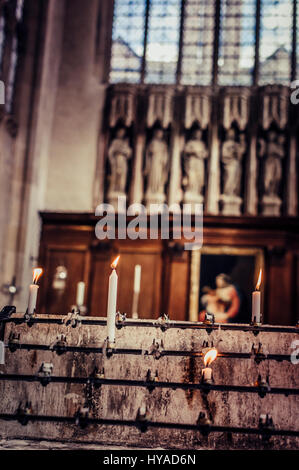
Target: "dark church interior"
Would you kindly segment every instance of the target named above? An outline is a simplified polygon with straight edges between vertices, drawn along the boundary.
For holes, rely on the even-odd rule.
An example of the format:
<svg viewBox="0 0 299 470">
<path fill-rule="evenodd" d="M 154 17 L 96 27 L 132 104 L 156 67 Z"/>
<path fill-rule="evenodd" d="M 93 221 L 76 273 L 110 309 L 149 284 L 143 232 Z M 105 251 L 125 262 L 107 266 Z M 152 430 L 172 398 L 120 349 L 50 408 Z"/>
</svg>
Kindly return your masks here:
<svg viewBox="0 0 299 470">
<path fill-rule="evenodd" d="M 295 0 L 0 0 L 0 450 L 87 450 L 142 451 L 299 450 L 298 406 L 299 382 L 299 220 L 298 216 L 299 152 L 299 3 Z"/>
</svg>

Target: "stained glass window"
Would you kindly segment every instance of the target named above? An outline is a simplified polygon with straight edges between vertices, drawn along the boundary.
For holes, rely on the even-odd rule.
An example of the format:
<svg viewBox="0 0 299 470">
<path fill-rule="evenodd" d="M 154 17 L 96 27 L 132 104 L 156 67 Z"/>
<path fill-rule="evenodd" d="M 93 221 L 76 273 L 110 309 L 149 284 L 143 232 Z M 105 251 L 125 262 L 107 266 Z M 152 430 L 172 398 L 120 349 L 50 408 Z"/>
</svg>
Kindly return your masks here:
<svg viewBox="0 0 299 470">
<path fill-rule="evenodd" d="M 18 35 L 18 27 L 22 20 L 24 0 L 17 0 L 15 7 L 14 13 L 15 17 L 15 27 L 13 32 L 12 43 L 11 41 L 10 60 L 8 74 L 6 81 L 6 98 L 5 107 L 7 112 L 12 112 L 15 87 L 16 72 L 18 61 L 19 38 Z"/>
<path fill-rule="evenodd" d="M 13 97 L 15 81 L 16 71 L 17 61 L 18 57 L 17 52 L 17 40 L 14 36 L 13 40 L 10 60 L 10 64 L 8 78 L 6 84 L 6 98 L 5 107 L 7 111 L 7 112 L 11 112 L 12 109 Z"/>
<path fill-rule="evenodd" d="M 185 7 L 183 41 L 182 68 L 182 84 L 194 85 L 198 84 L 205 85 L 209 85 L 212 80 L 213 50 L 214 45 L 215 3 L 211 0 L 187 0 Z"/>
<path fill-rule="evenodd" d="M 255 52 L 255 31 L 256 9 L 256 0 L 223 0 L 221 7 L 220 32 L 220 43 L 218 63 L 218 81 L 220 85 L 251 85 L 254 66 Z"/>
<path fill-rule="evenodd" d="M 1 16 L 0 19 L 0 71 L 1 69 L 3 55 L 4 43 L 5 36 L 4 34 L 5 26 L 5 21 L 4 16 Z"/>
<path fill-rule="evenodd" d="M 181 0 L 151 0 L 150 5 L 149 16 L 148 37 L 146 51 L 146 70 L 145 79 L 146 83 L 175 83 L 179 48 L 180 15 L 181 11 Z"/>
<path fill-rule="evenodd" d="M 18 22 L 22 20 L 23 10 L 24 4 L 24 0 L 17 0 L 16 9 L 16 14 L 15 12 L 16 19 Z"/>
<path fill-rule="evenodd" d="M 143 54 L 144 38 L 145 16 L 146 3 L 145 0 L 115 0 L 114 18 L 112 38 L 113 40 L 111 62 L 111 67 L 110 80 L 113 82 L 118 82 L 139 83 L 141 76 L 141 67 Z"/>
<path fill-rule="evenodd" d="M 293 33 L 297 36 L 297 57 L 299 57 L 299 21 L 297 17 L 297 32 L 293 30 L 295 0 L 115 0 L 113 31 L 113 40 L 110 77 L 111 82 L 148 83 L 199 85 L 217 84 L 222 85 L 251 85 L 273 83 L 289 84 L 291 79 L 292 49 L 296 43 L 292 41 Z"/>
<path fill-rule="evenodd" d="M 260 47 L 259 56 L 260 60 L 259 71 L 259 84 L 275 83 L 290 84 L 291 60 L 292 39 L 293 9 L 293 0 L 261 0 L 261 17 L 260 40 Z"/>
</svg>

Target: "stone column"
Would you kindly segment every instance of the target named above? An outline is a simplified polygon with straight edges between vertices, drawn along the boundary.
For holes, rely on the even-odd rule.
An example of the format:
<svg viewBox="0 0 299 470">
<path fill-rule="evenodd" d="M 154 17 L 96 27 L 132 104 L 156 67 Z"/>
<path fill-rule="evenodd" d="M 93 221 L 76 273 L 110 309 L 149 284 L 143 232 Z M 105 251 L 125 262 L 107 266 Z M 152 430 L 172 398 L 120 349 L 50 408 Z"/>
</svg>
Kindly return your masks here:
<svg viewBox="0 0 299 470">
<path fill-rule="evenodd" d="M 297 163 L 297 150 L 296 137 L 295 132 L 291 134 L 290 141 L 289 158 L 287 166 L 287 175 L 286 179 L 287 185 L 286 192 L 287 190 L 286 198 L 287 196 L 287 201 L 286 208 L 288 216 L 297 216 L 298 200 Z"/>
<path fill-rule="evenodd" d="M 27 300 L 28 291 L 24 288 L 30 281 L 32 274 L 31 270 L 33 257 L 35 263 L 38 252 L 40 227 L 38 211 L 43 207 L 44 193 L 46 186 L 46 179 L 48 163 L 48 152 L 52 129 L 52 121 L 56 96 L 56 91 L 63 23 L 64 9 L 64 0 L 55 0 L 47 3 L 47 8 L 43 9 L 43 4 L 30 0 L 24 7 L 24 19 L 27 30 L 26 54 L 21 56 L 21 80 L 17 82 L 16 116 L 18 123 L 18 132 L 12 143 L 11 147 L 1 139 L 1 145 L 10 152 L 11 177 L 9 181 L 9 203 L 6 199 L 6 210 L 7 220 L 5 226 L 5 234 L 1 262 L 3 277 L 0 282 L 9 283 L 15 274 L 17 287 L 22 287 L 13 302 L 20 311 L 24 311 Z M 9 299 L 3 297 L 3 303 Z M 0 191 L 4 190 L 1 185 Z"/>
<path fill-rule="evenodd" d="M 210 157 L 210 159 L 208 166 L 208 181 L 207 196 L 206 213 L 213 215 L 218 215 L 219 213 L 220 180 L 220 147 L 218 132 L 218 126 L 217 111 L 216 107 L 218 100 L 214 98 L 213 101 L 213 107 L 211 123 Z"/>
<path fill-rule="evenodd" d="M 37 83 L 33 82 L 33 91 L 32 119 L 30 123 L 30 138 L 26 151 L 27 158 L 22 193 L 21 217 L 17 242 L 17 258 L 16 267 L 17 279 L 21 287 L 19 298 L 20 312 L 26 308 L 28 293 L 26 287 L 32 276 L 32 268 L 37 265 L 40 235 L 40 222 L 39 211 L 44 209 L 52 131 L 55 112 L 56 95 L 57 91 L 63 28 L 65 1 L 55 0 L 49 3 L 45 21 L 45 28 L 43 32 L 44 40 L 36 66 L 39 79 Z M 36 40 L 42 41 L 37 35 Z"/>
<path fill-rule="evenodd" d="M 140 130 L 136 138 L 135 150 L 132 179 L 130 193 L 130 204 L 136 203 L 141 204 L 143 200 L 144 189 L 143 186 L 143 165 L 145 146 L 145 133 Z"/>
<path fill-rule="evenodd" d="M 258 195 L 257 191 L 258 175 L 257 147 L 257 137 L 258 127 L 256 122 L 254 122 L 254 118 L 252 118 L 250 128 L 250 141 L 249 148 L 248 161 L 245 169 L 246 173 L 245 182 L 245 205 L 244 203 L 245 214 L 254 216 L 258 214 Z"/>
<path fill-rule="evenodd" d="M 176 204 L 180 204 L 182 198 L 181 177 L 182 179 L 181 168 L 181 156 L 184 143 L 184 136 L 180 133 L 179 124 L 175 120 L 173 123 L 171 144 L 170 147 L 170 181 L 168 195 L 168 205 Z"/>
</svg>

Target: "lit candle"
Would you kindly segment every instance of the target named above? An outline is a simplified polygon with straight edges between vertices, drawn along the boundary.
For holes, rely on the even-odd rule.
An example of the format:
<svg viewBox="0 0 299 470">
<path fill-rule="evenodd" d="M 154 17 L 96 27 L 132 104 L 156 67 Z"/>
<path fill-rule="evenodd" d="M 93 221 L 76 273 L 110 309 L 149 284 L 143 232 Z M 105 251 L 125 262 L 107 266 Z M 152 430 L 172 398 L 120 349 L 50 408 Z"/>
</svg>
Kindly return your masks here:
<svg viewBox="0 0 299 470">
<path fill-rule="evenodd" d="M 212 381 L 212 368 L 208 367 L 212 362 L 216 359 L 218 352 L 216 348 L 210 348 L 206 354 L 205 353 L 204 360 L 205 367 L 206 368 L 202 369 L 202 381 L 205 383 L 211 383 Z"/>
<path fill-rule="evenodd" d="M 29 287 L 29 291 L 28 310 L 28 314 L 31 315 L 34 313 L 36 307 L 37 295 L 39 287 L 37 284 L 37 282 L 42 273 L 42 269 L 41 268 L 37 268 L 33 270 L 33 282 Z"/>
<path fill-rule="evenodd" d="M 118 277 L 116 271 L 116 267 L 120 257 L 119 255 L 111 264 L 112 272 L 109 278 L 108 300 L 107 309 L 107 329 L 108 345 L 111 346 L 115 341 L 115 319 L 116 315 L 117 293 Z"/>
<path fill-rule="evenodd" d="M 260 323 L 261 321 L 261 295 L 260 288 L 262 277 L 262 269 L 260 269 L 259 275 L 255 290 L 252 294 L 252 323 Z"/>
<path fill-rule="evenodd" d="M 134 280 L 133 298 L 132 311 L 132 318 L 138 318 L 138 303 L 140 291 L 141 277 L 141 266 L 139 265 L 135 265 Z"/>
<path fill-rule="evenodd" d="M 84 299 L 85 287 L 85 283 L 81 281 L 77 283 L 76 303 L 76 304 L 79 308 L 80 307 L 84 305 Z"/>
</svg>

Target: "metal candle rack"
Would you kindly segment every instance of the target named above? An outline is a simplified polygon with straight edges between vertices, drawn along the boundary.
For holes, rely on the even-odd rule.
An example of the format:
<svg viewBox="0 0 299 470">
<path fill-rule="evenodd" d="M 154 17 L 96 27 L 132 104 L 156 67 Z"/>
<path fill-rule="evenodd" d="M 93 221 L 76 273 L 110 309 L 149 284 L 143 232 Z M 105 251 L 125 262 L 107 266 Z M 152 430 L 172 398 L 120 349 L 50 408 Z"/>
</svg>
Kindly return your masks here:
<svg viewBox="0 0 299 470">
<path fill-rule="evenodd" d="M 175 390 L 179 389 L 186 390 L 202 390 L 207 393 L 212 390 L 214 391 L 248 393 L 256 393 L 263 397 L 266 393 L 273 394 L 278 394 L 287 396 L 294 395 L 299 395 L 299 389 L 295 388 L 275 387 L 265 387 L 264 385 L 248 386 L 196 383 L 159 381 L 137 380 L 96 378 L 92 376 L 86 377 L 78 377 L 56 376 L 52 375 L 52 372 L 48 373 L 41 368 L 38 375 L 8 374 L 0 374 L 0 381 L 16 381 L 39 382 L 45 386 L 51 383 L 55 383 L 92 384 L 97 387 L 100 387 L 101 385 L 138 387 L 154 389 L 155 388 L 166 388 Z"/>
<path fill-rule="evenodd" d="M 18 410 L 15 414 L 4 413 L 0 414 L 0 419 L 8 421 L 18 421 L 25 426 L 30 422 L 56 422 L 61 423 L 76 424 L 85 429 L 89 425 L 127 426 L 139 428 L 142 432 L 146 432 L 148 428 L 159 428 L 181 430 L 200 431 L 204 436 L 214 432 L 222 433 L 251 434 L 260 435 L 264 437 L 279 436 L 299 437 L 299 431 L 282 429 L 276 429 L 271 426 L 264 426 L 259 424 L 257 428 L 244 427 L 222 426 L 214 425 L 207 423 L 201 424 L 202 418 L 201 412 L 197 424 L 187 423 L 157 422 L 148 420 L 145 418 L 141 419 L 137 416 L 135 420 L 114 419 L 90 418 L 87 411 L 83 417 L 78 409 L 74 417 L 49 415 L 38 415 L 32 414 L 30 409 L 26 414 L 22 410 Z"/>
<path fill-rule="evenodd" d="M 207 395 L 210 391 L 221 392 L 256 393 L 263 398 L 266 394 L 299 395 L 299 389 L 295 388 L 276 387 L 272 388 L 268 382 L 262 381 L 260 376 L 255 386 L 245 386 L 217 384 L 171 382 L 159 381 L 158 375 L 153 379 L 149 370 L 146 379 L 140 380 L 106 379 L 103 372 L 99 374 L 94 373 L 88 377 L 69 377 L 53 375 L 53 365 L 44 362 L 36 375 L 6 374 L 0 374 L 0 381 L 18 381 L 39 382 L 44 386 L 53 383 L 73 383 L 93 386 L 97 388 L 104 386 L 123 386 L 147 388 L 150 392 L 157 388 L 192 390 L 200 390 Z M 159 422 L 149 421 L 146 416 L 146 411 L 138 415 L 135 420 L 112 419 L 103 419 L 90 417 L 88 408 L 83 412 L 79 409 L 74 417 L 40 415 L 34 414 L 29 405 L 23 409 L 18 409 L 15 414 L 4 413 L 0 414 L 0 419 L 11 421 L 16 419 L 23 424 L 30 422 L 57 422 L 75 424 L 85 427 L 90 424 L 137 427 L 144 432 L 149 428 L 164 428 L 199 431 L 203 434 L 207 435 L 212 432 L 221 432 L 262 435 L 264 439 L 274 435 L 299 437 L 299 431 L 283 429 L 275 429 L 271 419 L 264 425 L 261 420 L 257 428 L 225 426 L 217 426 L 210 423 L 202 411 L 196 424 Z M 171 321 L 165 315 L 159 319 L 146 321 L 127 320 L 125 316 L 119 315 L 116 324 L 117 329 L 132 327 L 159 328 L 164 331 L 170 328 L 205 330 L 208 334 L 216 330 L 225 330 L 251 332 L 255 336 L 262 332 L 268 332 L 299 333 L 299 329 L 295 327 L 281 327 L 266 325 L 224 324 L 185 322 L 177 322 Z M 53 351 L 60 355 L 69 352 L 104 354 L 107 350 L 102 347 L 94 347 L 72 346 L 68 345 L 65 334 L 53 345 L 21 343 L 19 334 L 11 337 L 5 346 L 13 353 L 17 350 L 34 350 Z M 166 356 L 191 357 L 203 357 L 202 351 L 188 351 L 166 350 L 162 347 L 155 347 L 154 341 L 152 348 L 146 352 L 142 349 L 124 348 L 116 348 L 110 351 L 109 355 L 153 355 L 157 360 Z M 217 357 L 229 359 L 254 359 L 257 363 L 263 360 L 290 361 L 290 356 L 283 354 L 264 354 L 260 348 L 247 353 L 235 352 L 219 352 Z M 3 339 L 5 324 L 12 322 L 18 325 L 25 323 L 30 327 L 35 324 L 66 324 L 63 318 L 45 318 L 34 315 L 29 320 L 24 317 L 14 317 L 4 318 L 0 323 L 1 335 Z M 74 329 L 79 325 L 87 325 L 106 326 L 106 320 L 86 318 L 78 316 L 69 319 L 69 323 Z"/>
<path fill-rule="evenodd" d="M 16 337 L 12 337 L 5 346 L 10 352 L 14 352 L 19 349 L 22 350 L 34 350 L 53 351 L 60 355 L 69 352 L 79 352 L 87 354 L 93 353 L 98 354 L 104 354 L 105 349 L 101 347 L 71 346 L 63 343 L 59 340 L 52 346 L 50 345 L 27 343 L 21 343 L 19 336 Z M 286 361 L 291 362 L 290 355 L 282 354 L 266 354 L 251 352 L 218 352 L 218 358 L 239 359 L 250 359 L 254 358 L 258 363 L 264 360 L 274 360 L 279 362 Z M 158 359 L 161 357 L 173 356 L 182 357 L 203 357 L 202 351 L 188 351 L 166 350 L 162 349 L 156 357 Z M 147 351 L 145 353 L 143 349 L 123 348 L 115 348 L 111 354 L 114 355 L 136 355 L 140 356 L 154 354 Z"/>
<path fill-rule="evenodd" d="M 128 319 L 115 325 L 119 329 L 123 327 L 143 327 L 160 328 L 163 332 L 169 328 L 204 330 L 208 332 L 221 329 L 223 331 L 229 330 L 236 331 L 253 332 L 251 333 L 256 334 L 263 332 L 299 333 L 299 329 L 298 326 L 290 327 L 285 327 L 270 325 L 233 324 L 208 324 L 197 322 L 186 322 L 170 321 L 163 323 L 156 320 L 135 320 Z M 31 318 L 30 322 L 26 322 L 25 317 L 13 317 L 3 320 L 4 323 L 8 323 L 12 322 L 18 324 L 29 323 L 29 326 L 36 324 L 51 324 L 64 325 L 64 318 L 45 318 L 36 316 Z M 106 326 L 107 322 L 101 319 L 95 319 L 80 317 L 80 324 L 85 325 Z"/>
</svg>

